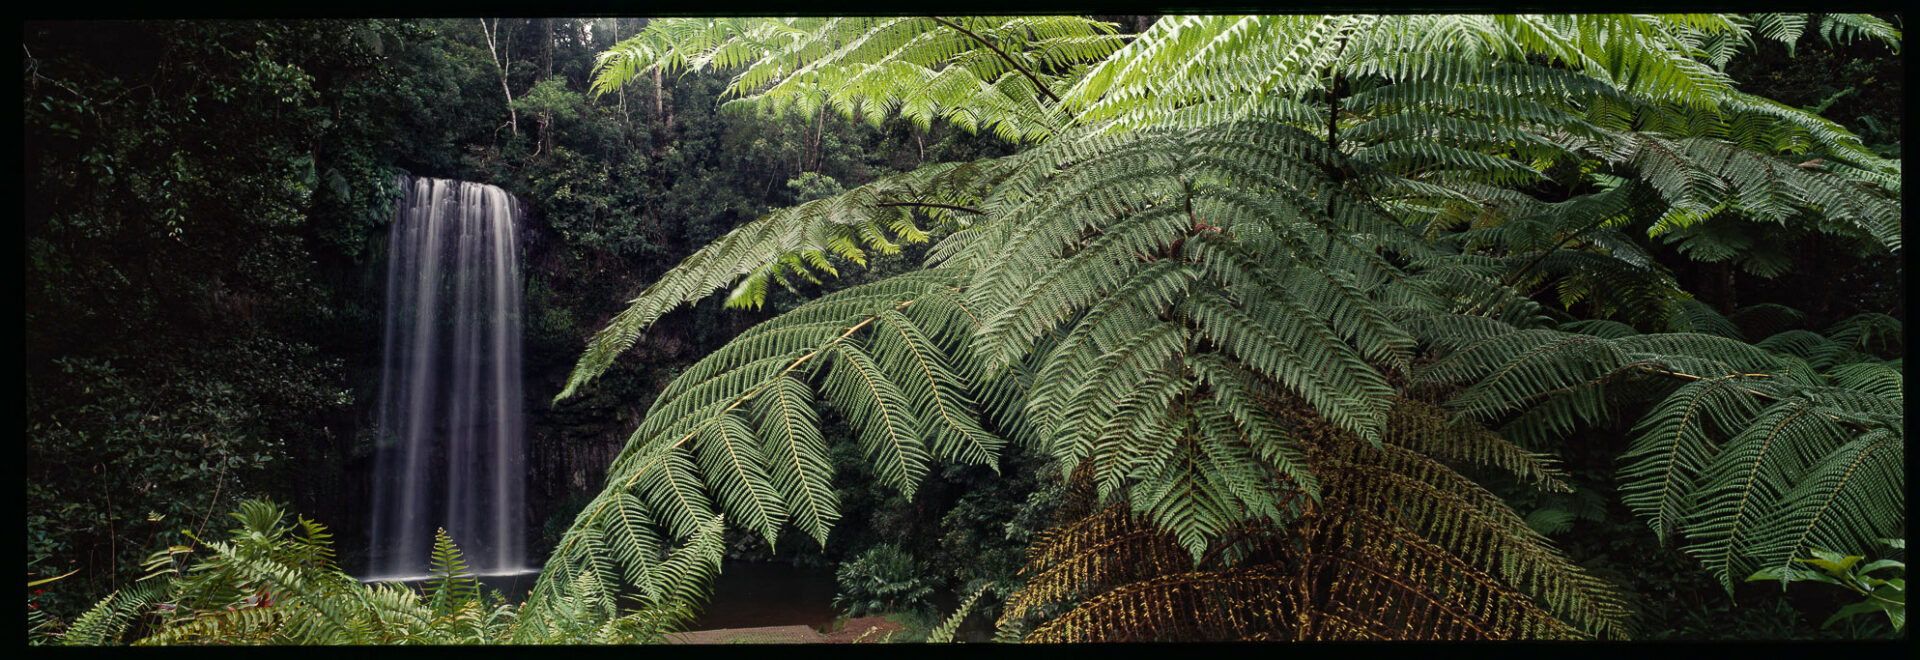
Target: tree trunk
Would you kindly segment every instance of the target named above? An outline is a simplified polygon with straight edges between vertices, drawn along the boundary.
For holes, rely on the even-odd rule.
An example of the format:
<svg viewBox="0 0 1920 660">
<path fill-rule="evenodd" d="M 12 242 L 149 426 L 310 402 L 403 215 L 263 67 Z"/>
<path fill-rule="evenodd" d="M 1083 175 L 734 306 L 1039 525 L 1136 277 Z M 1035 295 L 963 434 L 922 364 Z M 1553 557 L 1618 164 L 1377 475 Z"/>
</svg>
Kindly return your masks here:
<svg viewBox="0 0 1920 660">
<path fill-rule="evenodd" d="M 661 117 L 663 124 L 671 124 L 671 118 L 664 109 L 664 101 L 666 93 L 660 68 L 656 66 L 652 71 L 653 81 L 656 87 L 655 105 L 654 112 L 656 117 Z"/>
<path fill-rule="evenodd" d="M 631 125 L 629 113 L 624 94 L 624 84 L 616 88 L 617 96 L 617 102 L 623 124 L 627 126 L 629 133 L 631 133 Z M 612 21 L 612 44 L 618 44 L 620 40 L 620 19 L 615 17 Z"/>
<path fill-rule="evenodd" d="M 518 137 L 517 122 L 517 113 L 512 107 L 513 99 L 508 82 L 508 71 L 510 67 L 510 44 L 500 37 L 498 30 L 498 19 L 494 19 L 494 23 L 491 27 L 484 19 L 476 19 L 479 21 L 493 60 L 500 72 L 501 80 L 508 107 L 513 135 Z"/>
<path fill-rule="evenodd" d="M 553 76 L 553 50 L 554 42 L 553 19 L 549 18 L 538 19 L 542 26 L 542 48 L 543 80 Z"/>
</svg>

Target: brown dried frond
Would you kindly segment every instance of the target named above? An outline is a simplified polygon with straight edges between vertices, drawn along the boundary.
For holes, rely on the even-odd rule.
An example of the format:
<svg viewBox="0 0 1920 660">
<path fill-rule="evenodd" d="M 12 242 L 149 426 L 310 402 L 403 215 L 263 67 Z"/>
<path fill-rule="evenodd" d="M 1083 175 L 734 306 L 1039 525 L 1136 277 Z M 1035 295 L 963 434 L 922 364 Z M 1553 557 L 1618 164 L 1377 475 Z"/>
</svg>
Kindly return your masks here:
<svg viewBox="0 0 1920 660">
<path fill-rule="evenodd" d="M 1270 566 L 1176 573 L 1127 584 L 1111 589 L 1046 622 L 1029 634 L 1025 641 L 1047 643 L 1086 641 L 1119 642 L 1190 641 L 1233 641 L 1263 634 L 1288 634 L 1301 596 L 1295 593 L 1297 582 Z"/>
<path fill-rule="evenodd" d="M 1518 591 L 1535 597 L 1547 610 L 1593 635 L 1616 638 L 1625 637 L 1625 625 L 1630 613 L 1621 594 L 1609 584 L 1578 567 L 1555 551 L 1551 544 L 1492 493 L 1436 461 L 1392 444 L 1376 449 L 1356 440 L 1330 442 L 1317 450 L 1316 472 L 1321 475 L 1327 511 L 1370 515 L 1404 529 Z"/>
<path fill-rule="evenodd" d="M 1021 572 L 1027 576 L 1024 588 L 1008 600 L 1002 618 L 1002 626 L 1046 605 L 1070 601 L 1100 590 L 1169 573 L 1193 570 L 1192 557 L 1168 535 L 1150 525 L 1142 523 L 1123 503 L 1109 506 L 1081 520 L 1043 532 L 1030 548 L 1028 562 Z"/>
<path fill-rule="evenodd" d="M 1027 617 L 1066 606 L 1023 638 L 1027 641 L 1457 640 L 1622 638 L 1629 613 L 1618 591 L 1562 557 L 1499 498 L 1435 458 L 1495 465 L 1546 486 L 1563 485 L 1553 465 L 1468 422 L 1452 422 L 1429 404 L 1398 401 L 1378 447 L 1275 398 L 1269 411 L 1296 411 L 1287 417 L 1308 468 L 1319 478 L 1321 498 L 1285 527 L 1255 520 L 1236 528 L 1195 561 L 1174 537 L 1117 502 L 1043 535 L 1030 552 L 1027 587 L 1009 601 L 1002 630 L 1022 631 Z"/>
<path fill-rule="evenodd" d="M 1565 639 L 1586 637 L 1535 604 L 1529 596 L 1510 587 L 1448 549 L 1402 527 L 1367 513 L 1337 516 L 1321 529 L 1326 534 L 1313 544 L 1316 552 L 1307 558 L 1313 593 L 1321 594 L 1309 626 L 1299 632 L 1298 639 L 1321 640 L 1374 639 L 1443 640 Z"/>
</svg>

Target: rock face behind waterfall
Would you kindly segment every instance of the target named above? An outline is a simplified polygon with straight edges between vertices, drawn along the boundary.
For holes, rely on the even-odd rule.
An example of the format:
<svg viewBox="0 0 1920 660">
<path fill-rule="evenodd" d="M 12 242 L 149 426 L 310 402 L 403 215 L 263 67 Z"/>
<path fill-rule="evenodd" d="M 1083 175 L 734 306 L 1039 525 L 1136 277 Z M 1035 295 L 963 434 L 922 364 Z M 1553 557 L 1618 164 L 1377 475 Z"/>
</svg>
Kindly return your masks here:
<svg viewBox="0 0 1920 660">
<path fill-rule="evenodd" d="M 522 408 L 522 314 L 517 227 L 521 220 L 520 202 L 500 188 L 477 183 L 402 176 L 403 195 L 389 241 L 383 373 L 369 559 L 370 575 L 380 578 L 418 577 L 427 574 L 435 529 L 444 527 L 461 549 L 469 568 L 484 575 L 525 569 L 525 447 Z"/>
</svg>

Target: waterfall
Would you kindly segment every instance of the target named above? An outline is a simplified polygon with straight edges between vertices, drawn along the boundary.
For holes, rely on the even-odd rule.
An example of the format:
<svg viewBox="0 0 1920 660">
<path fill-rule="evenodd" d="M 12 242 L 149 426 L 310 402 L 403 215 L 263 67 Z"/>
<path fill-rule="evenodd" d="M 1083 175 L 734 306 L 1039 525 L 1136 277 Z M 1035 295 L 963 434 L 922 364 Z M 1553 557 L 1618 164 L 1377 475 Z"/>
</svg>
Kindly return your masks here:
<svg viewBox="0 0 1920 660">
<path fill-rule="evenodd" d="M 527 571 L 524 532 L 525 466 L 521 377 L 521 298 L 516 227 L 521 211 L 517 200 L 498 187 L 468 182 L 402 176 L 404 194 L 390 235 L 382 384 L 369 571 L 383 580 L 427 575 L 435 528 L 445 528 L 474 572 L 483 574 Z"/>
</svg>

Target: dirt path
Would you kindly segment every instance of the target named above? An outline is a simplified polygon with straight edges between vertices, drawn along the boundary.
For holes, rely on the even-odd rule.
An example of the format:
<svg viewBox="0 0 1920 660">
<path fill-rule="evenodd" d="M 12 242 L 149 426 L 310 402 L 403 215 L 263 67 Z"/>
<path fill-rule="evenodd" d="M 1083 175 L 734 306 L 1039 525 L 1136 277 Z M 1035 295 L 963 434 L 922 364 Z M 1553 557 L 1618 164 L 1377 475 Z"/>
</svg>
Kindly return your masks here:
<svg viewBox="0 0 1920 660">
<path fill-rule="evenodd" d="M 667 635 L 667 644 L 721 645 L 726 644 L 814 644 L 883 643 L 905 628 L 901 624 L 889 622 L 882 617 L 863 617 L 845 621 L 837 629 L 825 634 L 803 625 L 779 626 L 692 631 Z"/>
<path fill-rule="evenodd" d="M 881 616 L 856 618 L 848 620 L 838 629 L 825 635 L 827 643 L 883 643 L 904 629 L 903 625 L 887 621 Z"/>
</svg>

